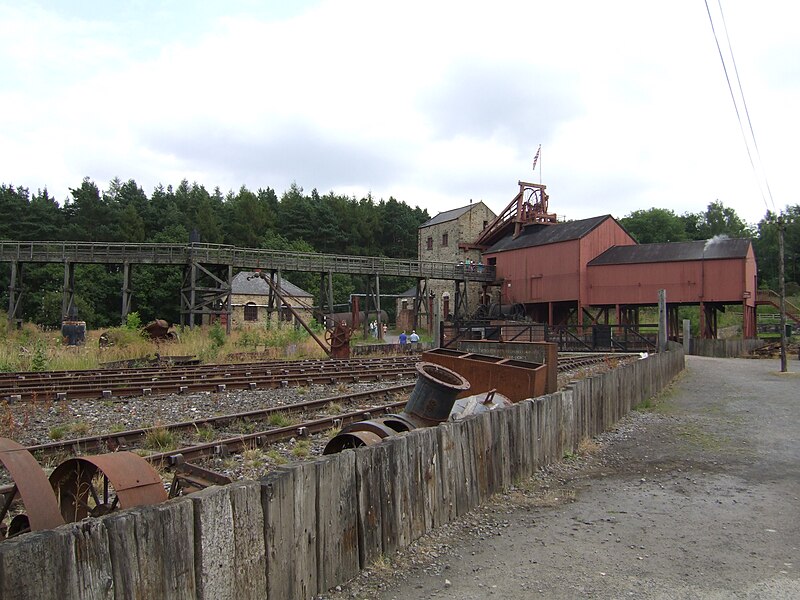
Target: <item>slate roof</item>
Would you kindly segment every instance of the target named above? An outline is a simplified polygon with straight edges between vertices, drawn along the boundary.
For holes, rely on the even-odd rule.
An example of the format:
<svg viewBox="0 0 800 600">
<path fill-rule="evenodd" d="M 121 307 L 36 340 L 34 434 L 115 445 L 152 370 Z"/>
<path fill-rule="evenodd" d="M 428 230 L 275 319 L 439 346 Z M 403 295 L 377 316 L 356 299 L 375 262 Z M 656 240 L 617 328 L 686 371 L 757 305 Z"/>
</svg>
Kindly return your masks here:
<svg viewBox="0 0 800 600">
<path fill-rule="evenodd" d="M 627 246 L 615 246 L 607 250 L 588 263 L 589 266 L 605 265 L 688 261 L 739 258 L 745 258 L 751 243 L 751 239 L 715 239 L 700 241 L 646 244 Z"/>
<path fill-rule="evenodd" d="M 539 246 L 578 239 L 582 238 L 607 219 L 614 219 L 610 214 L 581 220 L 549 225 L 545 224 L 535 224 L 526 226 L 518 237 L 514 239 L 511 234 L 498 241 L 483 252 L 488 253 Z"/>
<path fill-rule="evenodd" d="M 466 213 L 472 208 L 478 204 L 476 203 L 464 207 L 453 209 L 448 211 L 442 212 L 420 225 L 419 228 L 422 228 L 440 224 L 449 221 L 454 220 Z"/>
<path fill-rule="evenodd" d="M 232 281 L 232 294 L 237 295 L 269 295 L 269 286 L 262 278 L 254 278 L 248 281 L 247 278 L 253 276 L 255 272 L 249 271 L 241 271 L 235 275 Z M 313 295 L 303 290 L 282 277 L 280 283 L 282 293 L 295 298 L 302 297 L 312 298 Z"/>
</svg>

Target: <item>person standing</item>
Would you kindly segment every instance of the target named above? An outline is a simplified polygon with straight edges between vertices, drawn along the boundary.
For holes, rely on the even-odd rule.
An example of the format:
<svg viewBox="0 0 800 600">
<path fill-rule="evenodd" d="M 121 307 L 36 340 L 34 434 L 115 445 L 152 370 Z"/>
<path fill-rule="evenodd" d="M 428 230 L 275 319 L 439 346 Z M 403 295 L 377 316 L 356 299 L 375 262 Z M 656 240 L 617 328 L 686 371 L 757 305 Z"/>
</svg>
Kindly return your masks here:
<svg viewBox="0 0 800 600">
<path fill-rule="evenodd" d="M 406 351 L 406 346 L 408 337 L 406 334 L 404 330 L 403 330 L 399 336 L 399 343 L 401 347 L 401 352 L 405 353 Z"/>
<path fill-rule="evenodd" d="M 417 335 L 415 329 L 414 331 L 413 329 L 411 334 L 408 338 L 411 344 L 411 351 L 413 352 L 417 350 L 418 343 L 420 339 L 418 333 Z"/>
</svg>

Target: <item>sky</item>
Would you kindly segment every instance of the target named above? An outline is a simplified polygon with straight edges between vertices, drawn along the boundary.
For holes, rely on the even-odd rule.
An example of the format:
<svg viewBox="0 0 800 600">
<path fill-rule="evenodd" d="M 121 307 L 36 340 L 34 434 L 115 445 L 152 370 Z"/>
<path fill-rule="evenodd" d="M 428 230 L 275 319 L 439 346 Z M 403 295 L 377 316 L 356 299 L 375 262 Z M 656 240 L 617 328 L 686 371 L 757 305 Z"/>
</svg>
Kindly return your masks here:
<svg viewBox="0 0 800 600">
<path fill-rule="evenodd" d="M 0 1 L 0 183 L 47 191 L 62 203 L 86 176 L 104 190 L 112 179 L 135 180 L 149 195 L 158 184 L 177 186 L 183 179 L 223 191 L 272 187 L 280 196 L 293 182 L 305 190 L 403 201 L 434 214 L 481 200 L 498 213 L 516 196 L 519 180 L 546 184 L 551 211 L 568 220 L 608 214 L 621 218 L 636 210 L 663 208 L 679 213 L 704 211 L 716 199 L 750 223 L 798 202 L 794 177 L 800 129 L 800 37 L 796 33 L 800 4 L 786 0 L 708 0 L 722 48 L 728 54 L 720 1 L 747 105 L 739 103 L 740 125 L 703 1 L 496 0 L 492 2 L 342 0 L 50 1 Z M 733 64 L 727 56 L 729 74 L 738 96 Z M 531 162 L 541 144 L 540 160 L 534 172 Z M 752 144 L 748 114 L 757 145 Z"/>
</svg>

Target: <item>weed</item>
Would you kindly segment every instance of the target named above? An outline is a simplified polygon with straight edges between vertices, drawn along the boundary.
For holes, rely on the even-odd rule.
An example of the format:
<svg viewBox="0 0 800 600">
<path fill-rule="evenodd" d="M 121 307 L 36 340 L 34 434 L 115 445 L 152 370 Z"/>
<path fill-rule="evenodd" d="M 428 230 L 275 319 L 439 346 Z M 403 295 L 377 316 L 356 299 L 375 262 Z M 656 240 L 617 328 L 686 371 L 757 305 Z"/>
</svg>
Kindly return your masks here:
<svg viewBox="0 0 800 600">
<path fill-rule="evenodd" d="M 36 342 L 36 343 L 31 360 L 31 371 L 38 372 L 46 371 L 48 363 L 45 344 L 40 340 Z"/>
<path fill-rule="evenodd" d="M 209 329 L 208 335 L 210 340 L 213 347 L 218 349 L 224 347 L 226 340 L 226 336 L 225 332 L 219 323 L 215 322 Z"/>
<path fill-rule="evenodd" d="M 281 465 L 286 463 L 289 461 L 275 449 L 270 449 L 272 450 L 267 451 L 266 455 L 268 459 L 272 462 L 277 465 Z"/>
<path fill-rule="evenodd" d="M 275 427 L 287 427 L 293 423 L 292 419 L 286 415 L 282 413 L 274 413 L 269 416 L 268 421 L 268 425 Z"/>
<path fill-rule="evenodd" d="M 245 462 L 245 466 L 253 468 L 261 468 L 265 463 L 265 457 L 264 452 L 259 448 L 255 447 L 247 449 L 243 453 L 243 458 Z"/>
<path fill-rule="evenodd" d="M 310 443 L 305 440 L 301 440 L 296 443 L 291 452 L 294 457 L 301 458 L 307 458 L 310 454 Z"/>
<path fill-rule="evenodd" d="M 339 403 L 337 402 L 333 402 L 328 405 L 328 412 L 331 414 L 339 414 L 344 411 L 343 410 L 343 406 Z"/>
<path fill-rule="evenodd" d="M 78 437 L 87 435 L 90 428 L 88 424 L 84 422 L 76 422 L 68 425 L 68 430 L 70 434 Z"/>
<path fill-rule="evenodd" d="M 67 431 L 67 425 L 60 425 L 51 427 L 48 433 L 48 437 L 53 440 L 56 441 L 63 439 L 66 435 Z"/>
<path fill-rule="evenodd" d="M 155 427 L 149 430 L 148 430 L 145 436 L 144 447 L 148 449 L 164 451 L 168 451 L 176 448 L 177 444 L 175 436 L 173 432 L 163 427 Z"/>
<path fill-rule="evenodd" d="M 301 396 L 302 396 L 308 393 L 308 388 L 305 386 L 300 386 L 296 389 L 296 393 Z"/>
<path fill-rule="evenodd" d="M 337 428 L 333 427 L 324 432 L 322 437 L 326 439 L 331 439 L 336 436 L 341 432 L 341 428 Z"/>
<path fill-rule="evenodd" d="M 214 428 L 210 424 L 206 424 L 201 427 L 196 427 L 196 434 L 199 439 L 204 442 L 209 442 L 213 440 L 216 434 Z"/>
<path fill-rule="evenodd" d="M 126 426 L 124 424 L 120 423 L 115 423 L 111 425 L 109 429 L 110 433 L 118 433 L 126 430 Z"/>
</svg>

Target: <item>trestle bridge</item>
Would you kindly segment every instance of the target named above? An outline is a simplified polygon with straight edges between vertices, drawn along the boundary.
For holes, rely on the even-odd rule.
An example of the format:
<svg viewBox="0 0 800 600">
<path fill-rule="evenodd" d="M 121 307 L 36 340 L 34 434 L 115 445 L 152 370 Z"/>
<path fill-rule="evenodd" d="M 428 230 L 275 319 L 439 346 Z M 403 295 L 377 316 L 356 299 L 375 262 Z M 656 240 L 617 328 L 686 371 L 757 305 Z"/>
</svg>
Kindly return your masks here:
<svg viewBox="0 0 800 600">
<path fill-rule="evenodd" d="M 30 263 L 55 263 L 64 265 L 62 315 L 66 317 L 74 312 L 75 264 L 122 265 L 121 314 L 123 321 L 131 310 L 132 297 L 131 272 L 135 265 L 183 266 L 183 276 L 180 294 L 181 324 L 192 327 L 202 323 L 205 315 L 227 315 L 227 326 L 230 330 L 232 306 L 231 299 L 233 272 L 243 270 L 263 270 L 275 275 L 279 283 L 282 272 L 300 271 L 320 274 L 320 311 L 333 313 L 333 296 L 332 275 L 336 273 L 366 276 L 369 282 L 367 307 L 380 313 L 380 276 L 399 276 L 417 279 L 417 295 L 414 300 L 415 316 L 431 318 L 428 299 L 428 281 L 434 279 L 454 281 L 456 314 L 465 314 L 467 305 L 467 281 L 492 282 L 495 277 L 495 268 L 487 266 L 470 270 L 454 263 L 375 257 L 294 252 L 236 247 L 228 245 L 193 243 L 187 245 L 56 241 L 0 241 L 0 262 L 10 263 L 8 321 L 18 321 L 20 300 L 24 292 L 24 265 Z"/>
</svg>

